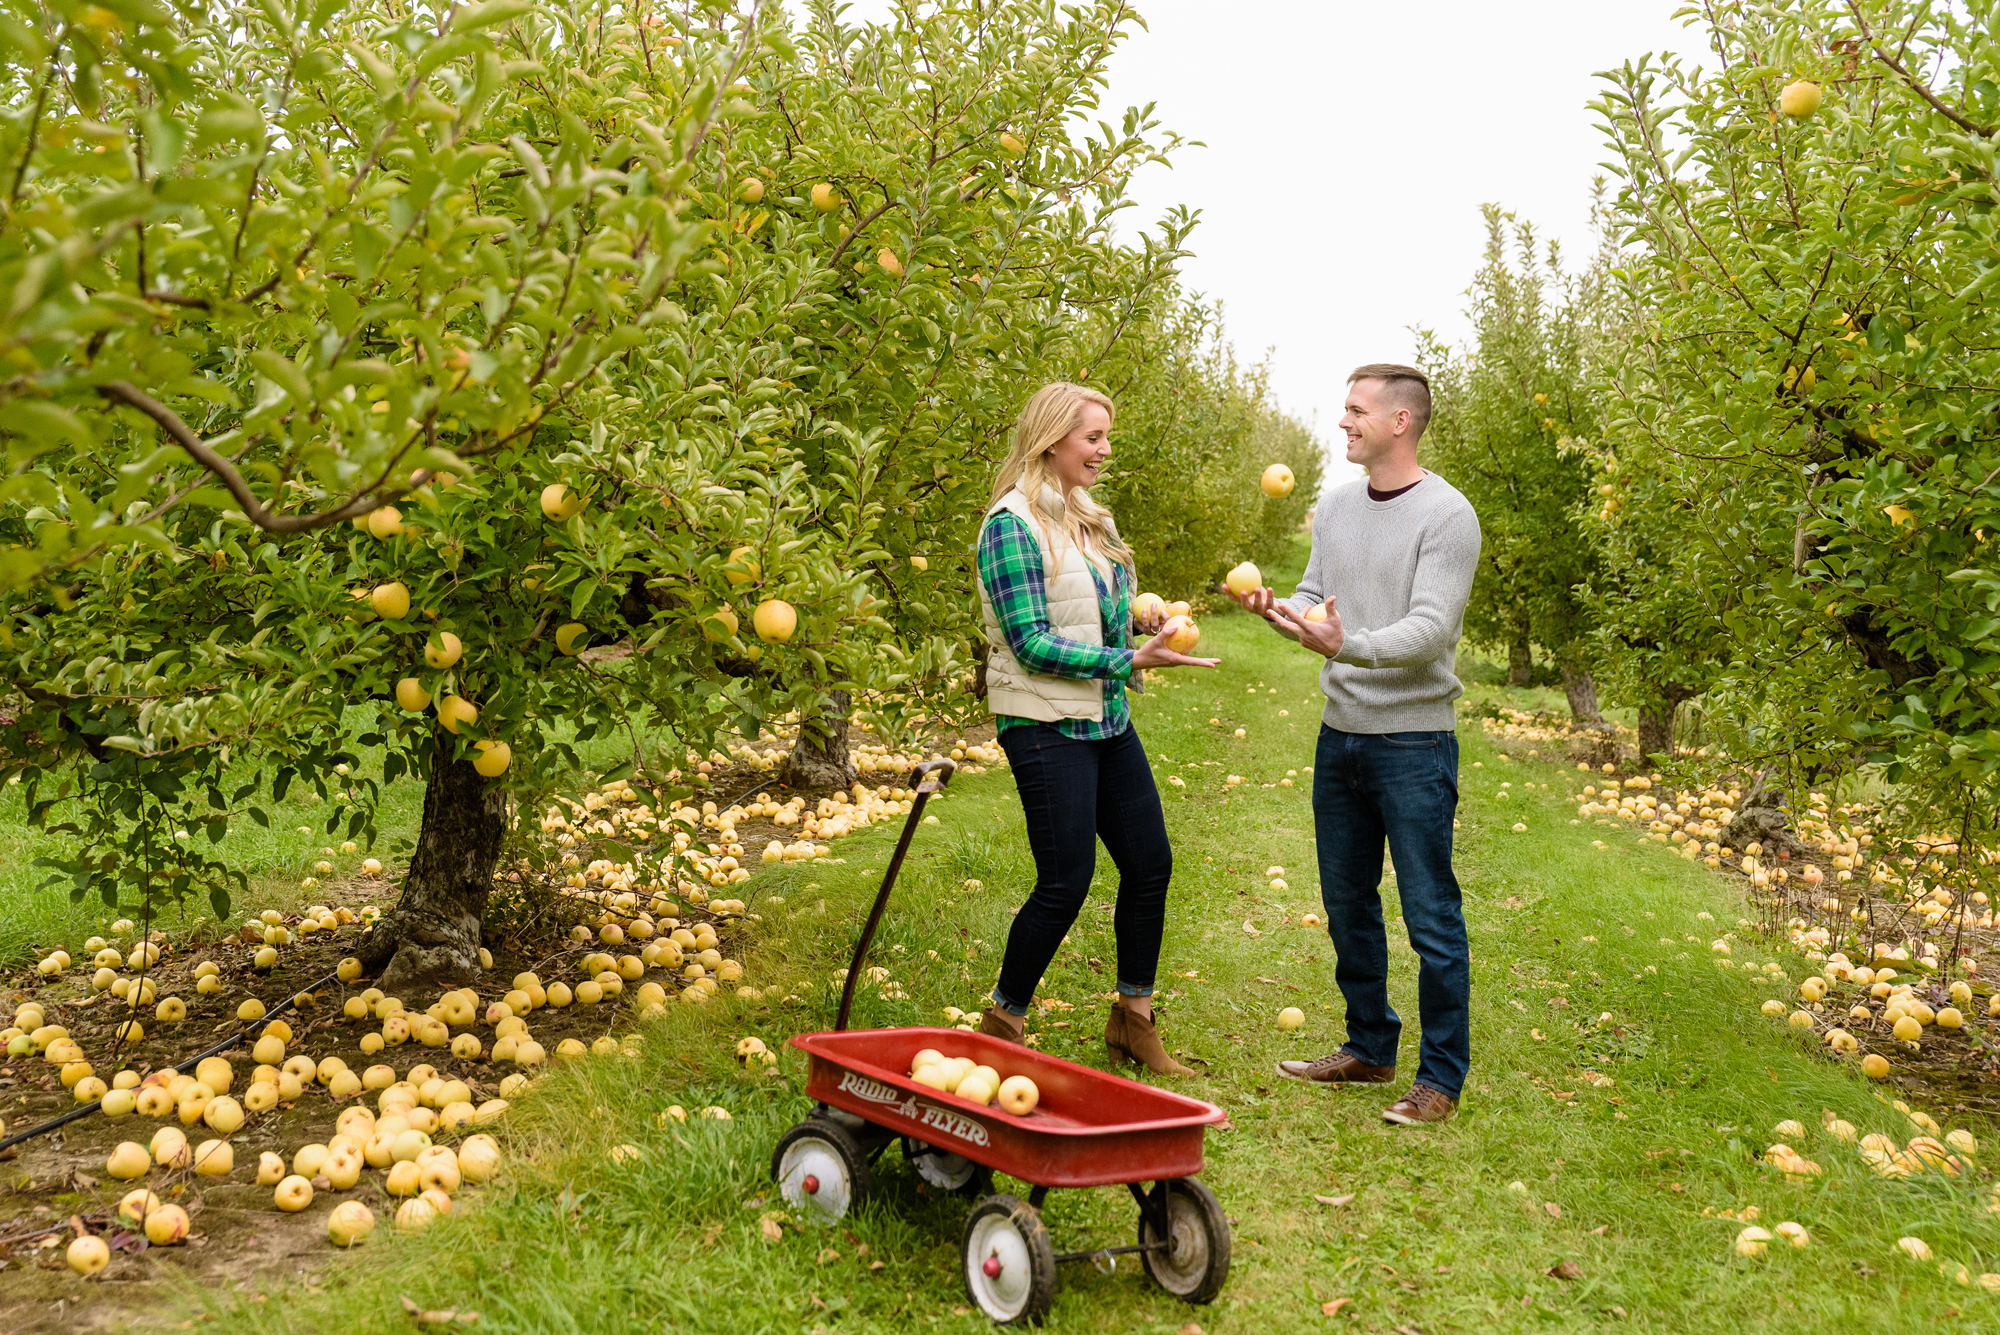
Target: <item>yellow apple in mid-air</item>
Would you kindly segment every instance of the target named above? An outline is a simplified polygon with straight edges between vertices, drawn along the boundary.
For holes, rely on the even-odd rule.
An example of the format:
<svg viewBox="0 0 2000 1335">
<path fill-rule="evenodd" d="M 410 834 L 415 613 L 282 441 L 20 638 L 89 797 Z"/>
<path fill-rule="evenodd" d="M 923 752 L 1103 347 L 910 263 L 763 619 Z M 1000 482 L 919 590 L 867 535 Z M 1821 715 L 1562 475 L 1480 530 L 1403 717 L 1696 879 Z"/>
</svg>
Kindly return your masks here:
<svg viewBox="0 0 2000 1335">
<path fill-rule="evenodd" d="M 1168 648 L 1177 653 L 1189 654 L 1200 640 L 1200 630 L 1192 618 L 1183 614 L 1170 617 L 1161 630 L 1167 636 L 1166 643 Z"/>
<path fill-rule="evenodd" d="M 753 614 L 753 626 L 758 637 L 768 642 L 783 643 L 790 640 L 796 631 L 798 618 L 795 608 L 787 602 L 777 599 L 769 599 L 759 603 Z"/>
<path fill-rule="evenodd" d="M 540 505 L 546 517 L 554 522 L 564 522 L 576 516 L 585 508 L 587 501 L 585 497 L 572 493 L 564 483 L 552 483 L 544 488 L 540 497 Z"/>
<path fill-rule="evenodd" d="M 462 656 L 462 644 L 458 636 L 448 631 L 437 631 L 427 643 L 424 652 L 426 663 L 434 669 L 447 669 L 456 664 Z"/>
<path fill-rule="evenodd" d="M 408 589 L 400 580 L 376 586 L 369 595 L 370 605 L 377 614 L 387 620 L 400 620 L 408 615 L 410 608 L 410 594 Z"/>
<path fill-rule="evenodd" d="M 588 634 L 588 628 L 584 623 L 572 622 L 558 628 L 554 637 L 556 646 L 561 654 L 572 656 L 580 654 L 586 645 L 578 642 Z"/>
<path fill-rule="evenodd" d="M 453 734 L 457 734 L 461 726 L 475 723 L 479 715 L 476 707 L 454 693 L 445 697 L 440 701 L 437 714 L 440 725 Z"/>
<path fill-rule="evenodd" d="M 1269 466 L 1262 475 L 1260 482 L 1261 488 L 1267 496 L 1280 499 L 1288 496 L 1294 489 L 1296 480 L 1292 470 L 1285 464 L 1277 463 Z"/>
<path fill-rule="evenodd" d="M 1233 594 L 1245 595 L 1261 587 L 1263 582 L 1261 573 L 1255 563 L 1244 561 L 1229 571 L 1225 579 L 1225 585 Z"/>
<path fill-rule="evenodd" d="M 492 778 L 504 773 L 511 763 L 511 749 L 505 741 L 480 740 L 474 744 L 479 753 L 474 760 L 474 768 L 482 777 Z"/>
</svg>

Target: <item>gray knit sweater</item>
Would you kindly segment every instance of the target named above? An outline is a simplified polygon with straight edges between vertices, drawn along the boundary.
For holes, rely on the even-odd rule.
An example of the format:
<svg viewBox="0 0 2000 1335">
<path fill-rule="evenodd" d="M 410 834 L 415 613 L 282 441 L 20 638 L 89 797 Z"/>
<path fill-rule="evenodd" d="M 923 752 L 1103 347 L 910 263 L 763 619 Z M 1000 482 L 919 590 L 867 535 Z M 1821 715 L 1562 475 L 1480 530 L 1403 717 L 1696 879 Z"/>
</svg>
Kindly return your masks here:
<svg viewBox="0 0 2000 1335">
<path fill-rule="evenodd" d="M 1441 477 L 1428 473 L 1416 487 L 1386 502 L 1369 499 L 1365 478 L 1335 489 L 1317 507 L 1308 566 L 1289 603 L 1302 613 L 1332 593 L 1346 633 L 1343 650 L 1323 667 L 1324 723 L 1341 731 L 1366 734 L 1453 730 L 1456 722 L 1452 703 L 1463 691 L 1452 669 L 1481 545 L 1479 522 L 1469 501 Z"/>
</svg>

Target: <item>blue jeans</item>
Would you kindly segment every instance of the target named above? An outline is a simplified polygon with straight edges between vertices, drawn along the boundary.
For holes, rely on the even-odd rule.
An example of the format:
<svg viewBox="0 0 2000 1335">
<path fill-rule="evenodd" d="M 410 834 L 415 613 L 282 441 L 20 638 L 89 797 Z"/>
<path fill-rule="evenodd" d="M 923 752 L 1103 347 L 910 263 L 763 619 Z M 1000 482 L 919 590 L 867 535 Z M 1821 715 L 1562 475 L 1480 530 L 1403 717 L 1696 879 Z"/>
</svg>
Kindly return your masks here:
<svg viewBox="0 0 2000 1335">
<path fill-rule="evenodd" d="M 1027 834 L 1037 869 L 1037 883 L 1012 925 L 993 1001 L 1014 1014 L 1024 1014 L 1043 975 L 1084 904 L 1094 875 L 1097 842 L 1101 839 L 1121 874 L 1114 914 L 1118 993 L 1129 996 L 1151 996 L 1154 986 L 1173 862 L 1160 799 L 1135 727 L 1107 740 L 1075 740 L 1046 724 L 1016 724 L 1000 732 L 1024 808 Z"/>
<path fill-rule="evenodd" d="M 1454 732 L 1347 733 L 1322 725 L 1317 745 L 1313 790 L 1318 862 L 1330 937 L 1337 955 L 1335 976 L 1346 1005 L 1347 1040 L 1342 1048 L 1372 1066 L 1395 1064 L 1402 1025 L 1387 996 L 1388 953 L 1379 889 L 1385 837 L 1395 870 L 1408 938 L 1419 959 L 1418 996 L 1422 1031 L 1417 1081 L 1458 1099 L 1469 1068 L 1469 947 L 1460 889 L 1452 870 L 1453 818 L 1457 801 L 1458 746 Z"/>
</svg>

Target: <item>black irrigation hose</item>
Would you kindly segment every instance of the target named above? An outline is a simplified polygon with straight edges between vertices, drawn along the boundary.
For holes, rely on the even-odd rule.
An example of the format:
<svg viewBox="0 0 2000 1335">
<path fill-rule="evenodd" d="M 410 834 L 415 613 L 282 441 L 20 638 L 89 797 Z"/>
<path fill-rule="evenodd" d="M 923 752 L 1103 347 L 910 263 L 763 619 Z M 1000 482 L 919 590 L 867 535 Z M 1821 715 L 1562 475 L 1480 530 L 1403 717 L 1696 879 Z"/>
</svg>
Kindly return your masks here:
<svg viewBox="0 0 2000 1335">
<path fill-rule="evenodd" d="M 184 1073 L 202 1061 L 229 1049 L 246 1040 L 261 1036 L 264 1029 L 287 1009 L 294 1006 L 299 995 L 312 992 L 338 980 L 337 971 L 301 989 L 295 989 L 273 1009 L 243 1029 L 172 1068 L 177 1073 Z M 39 1125 L 0 1140 L 0 1152 L 48 1133 L 100 1109 L 102 1098 L 77 1107 Z"/>
</svg>

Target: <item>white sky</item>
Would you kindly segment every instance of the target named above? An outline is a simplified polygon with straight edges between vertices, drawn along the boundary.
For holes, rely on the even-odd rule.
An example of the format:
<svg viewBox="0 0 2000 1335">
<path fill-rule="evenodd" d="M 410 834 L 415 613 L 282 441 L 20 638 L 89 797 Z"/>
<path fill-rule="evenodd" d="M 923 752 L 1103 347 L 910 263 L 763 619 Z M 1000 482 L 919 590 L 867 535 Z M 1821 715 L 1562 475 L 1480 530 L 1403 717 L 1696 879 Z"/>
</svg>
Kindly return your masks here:
<svg viewBox="0 0 2000 1335">
<path fill-rule="evenodd" d="M 1682 0 L 1429 0 L 1409 5 L 1355 0 L 1138 0 L 1149 29 L 1135 33 L 1115 56 L 1103 117 L 1115 121 L 1126 106 L 1154 102 L 1161 125 L 1206 144 L 1140 173 L 1129 218 L 1136 230 L 1179 203 L 1202 213 L 1183 272 L 1191 288 L 1225 304 L 1228 336 L 1246 362 L 1269 352 L 1278 401 L 1329 441 L 1336 437 L 1347 372 L 1362 362 L 1413 360 L 1415 325 L 1459 342 L 1465 293 L 1485 243 L 1479 205 L 1490 200 L 1534 223 L 1580 262 L 1590 251 L 1589 188 L 1608 154 L 1586 103 L 1599 89 L 1593 74 L 1653 50 L 1700 56 L 1701 37 L 1670 18 Z M 881 16 L 883 0 L 860 0 L 850 20 Z M 1349 475 L 1336 447 L 1330 473 Z"/>
</svg>

